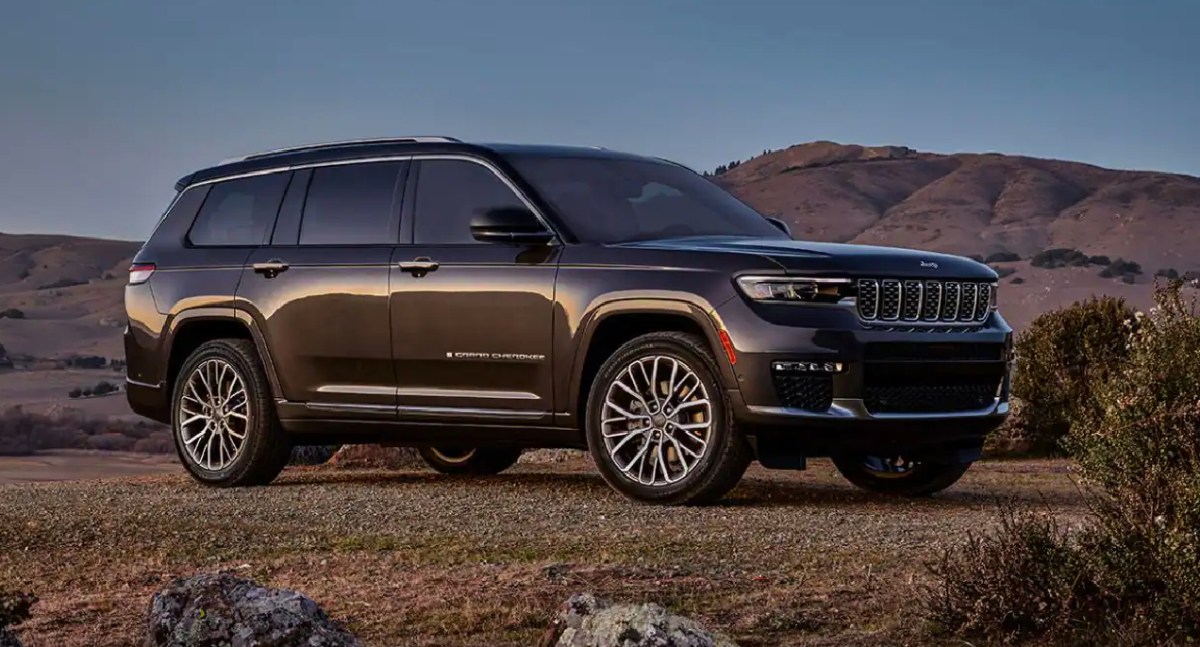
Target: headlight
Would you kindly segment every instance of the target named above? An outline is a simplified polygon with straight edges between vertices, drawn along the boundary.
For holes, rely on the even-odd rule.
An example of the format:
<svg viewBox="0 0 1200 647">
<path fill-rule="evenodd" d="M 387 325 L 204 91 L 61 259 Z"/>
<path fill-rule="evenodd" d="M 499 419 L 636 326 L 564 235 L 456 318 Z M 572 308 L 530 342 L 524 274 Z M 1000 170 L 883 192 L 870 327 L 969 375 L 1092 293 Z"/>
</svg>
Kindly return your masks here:
<svg viewBox="0 0 1200 647">
<path fill-rule="evenodd" d="M 836 303 L 846 296 L 851 286 L 851 280 L 842 278 L 809 278 L 770 276 L 743 276 L 735 280 L 739 288 L 747 297 L 758 301 L 804 303 Z"/>
</svg>

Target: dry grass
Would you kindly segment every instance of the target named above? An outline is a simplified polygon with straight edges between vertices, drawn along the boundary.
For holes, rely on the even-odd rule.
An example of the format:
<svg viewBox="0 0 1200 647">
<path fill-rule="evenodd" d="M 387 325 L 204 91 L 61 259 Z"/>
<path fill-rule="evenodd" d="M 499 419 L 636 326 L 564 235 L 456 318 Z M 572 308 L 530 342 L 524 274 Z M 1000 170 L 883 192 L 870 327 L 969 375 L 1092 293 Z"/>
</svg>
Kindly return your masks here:
<svg viewBox="0 0 1200 647">
<path fill-rule="evenodd" d="M 823 460 L 803 474 L 753 470 L 725 505 L 703 508 L 661 508 L 632 504 L 615 495 L 580 461 L 517 466 L 511 473 L 487 479 L 461 479 L 420 472 L 290 470 L 272 487 L 241 490 L 206 490 L 179 476 L 58 484 L 0 486 L 0 587 L 34 591 L 42 599 L 21 635 L 30 647 L 135 645 L 150 595 L 173 575 L 232 568 L 268 584 L 306 591 L 372 645 L 533 645 L 558 604 L 573 592 L 588 590 L 622 600 L 653 600 L 687 613 L 749 645 L 918 644 L 926 638 L 915 615 L 914 592 L 926 576 L 922 564 L 994 520 L 997 499 L 1048 507 L 1069 519 L 1085 513 L 1083 499 L 1069 479 L 1065 463 L 1052 461 L 993 462 L 976 466 L 958 487 L 930 501 L 897 501 L 865 495 L 844 484 Z"/>
</svg>

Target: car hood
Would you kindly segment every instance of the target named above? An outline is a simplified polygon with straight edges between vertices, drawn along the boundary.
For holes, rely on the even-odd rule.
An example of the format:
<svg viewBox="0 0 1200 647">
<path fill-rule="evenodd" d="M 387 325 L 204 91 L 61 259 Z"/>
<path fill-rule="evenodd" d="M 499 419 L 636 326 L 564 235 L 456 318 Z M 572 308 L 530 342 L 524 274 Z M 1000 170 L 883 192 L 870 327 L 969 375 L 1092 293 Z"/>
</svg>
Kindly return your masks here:
<svg viewBox="0 0 1200 647">
<path fill-rule="evenodd" d="M 997 274 L 986 265 L 960 256 L 901 248 L 748 237 L 692 237 L 620 243 L 619 247 L 719 253 L 738 253 L 768 258 L 790 274 L 815 273 L 821 275 L 833 275 L 875 277 L 899 277 L 955 279 L 997 280 Z"/>
</svg>

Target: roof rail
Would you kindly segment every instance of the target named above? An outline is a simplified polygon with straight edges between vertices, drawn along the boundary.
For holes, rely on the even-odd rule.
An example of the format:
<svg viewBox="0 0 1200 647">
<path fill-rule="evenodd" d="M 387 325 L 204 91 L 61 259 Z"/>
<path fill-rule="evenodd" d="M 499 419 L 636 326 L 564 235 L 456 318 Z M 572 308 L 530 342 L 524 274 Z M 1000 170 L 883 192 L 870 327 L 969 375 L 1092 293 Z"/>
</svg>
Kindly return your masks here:
<svg viewBox="0 0 1200 647">
<path fill-rule="evenodd" d="M 396 137 L 390 137 L 346 140 L 311 144 L 271 150 L 223 160 L 221 164 L 245 161 L 267 157 L 280 154 L 313 151 L 362 144 L 411 143 L 462 143 L 458 138 L 442 136 L 400 136 Z"/>
</svg>

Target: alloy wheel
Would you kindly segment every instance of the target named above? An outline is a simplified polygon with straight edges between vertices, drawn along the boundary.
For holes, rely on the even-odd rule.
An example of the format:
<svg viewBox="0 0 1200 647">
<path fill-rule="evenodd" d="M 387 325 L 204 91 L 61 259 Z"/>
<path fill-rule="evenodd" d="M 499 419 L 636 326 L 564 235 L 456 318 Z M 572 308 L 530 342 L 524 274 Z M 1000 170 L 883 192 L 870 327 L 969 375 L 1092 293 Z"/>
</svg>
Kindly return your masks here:
<svg viewBox="0 0 1200 647">
<path fill-rule="evenodd" d="M 608 385 L 601 413 L 601 432 L 607 452 L 618 470 L 628 479 L 647 486 L 663 486 L 678 482 L 694 471 L 708 452 L 714 422 L 713 407 L 705 386 L 699 375 L 684 362 L 672 356 L 655 355 L 631 360 Z"/>
<path fill-rule="evenodd" d="M 222 359 L 212 358 L 202 361 L 188 376 L 179 404 L 178 421 L 180 443 L 187 455 L 195 465 L 209 472 L 218 472 L 227 468 L 239 457 L 245 447 L 250 419 L 249 402 L 244 380 L 232 364 Z"/>
</svg>

